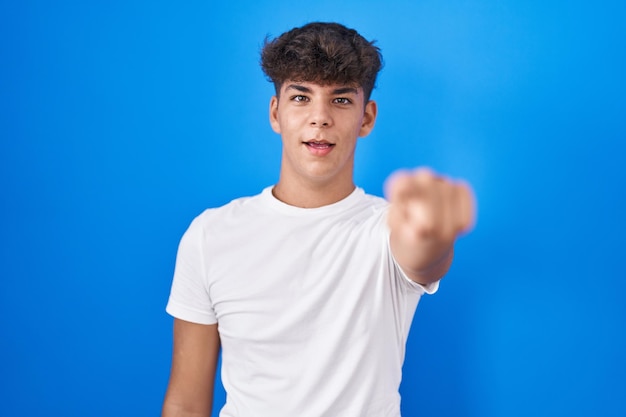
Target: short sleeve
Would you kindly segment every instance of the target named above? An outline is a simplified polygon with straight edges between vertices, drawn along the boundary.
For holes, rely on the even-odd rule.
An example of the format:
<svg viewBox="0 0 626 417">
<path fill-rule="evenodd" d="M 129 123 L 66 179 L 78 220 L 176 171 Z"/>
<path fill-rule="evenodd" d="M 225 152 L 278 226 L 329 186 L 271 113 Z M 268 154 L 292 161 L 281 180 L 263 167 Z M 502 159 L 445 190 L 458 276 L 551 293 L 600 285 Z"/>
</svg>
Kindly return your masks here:
<svg viewBox="0 0 626 417">
<path fill-rule="evenodd" d="M 198 216 L 191 224 L 183 236 L 179 244 L 172 286 L 166 310 L 172 316 L 183 320 L 201 324 L 213 324 L 217 322 L 216 317 L 206 284 L 206 254 L 204 248 L 205 237 L 202 216 Z"/>
<path fill-rule="evenodd" d="M 431 295 L 438 291 L 440 280 L 430 283 L 426 285 L 423 285 L 414 281 L 407 276 L 398 263 L 394 260 L 396 267 L 403 279 L 407 281 L 408 285 L 423 293 Z"/>
</svg>

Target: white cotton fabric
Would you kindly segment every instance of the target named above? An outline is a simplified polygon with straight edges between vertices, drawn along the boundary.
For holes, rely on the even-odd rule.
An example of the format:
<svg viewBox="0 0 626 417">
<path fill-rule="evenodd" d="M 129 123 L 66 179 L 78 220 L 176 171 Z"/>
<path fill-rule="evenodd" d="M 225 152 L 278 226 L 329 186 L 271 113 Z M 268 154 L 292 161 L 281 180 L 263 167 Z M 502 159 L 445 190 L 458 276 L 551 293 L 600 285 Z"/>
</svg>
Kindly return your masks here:
<svg viewBox="0 0 626 417">
<path fill-rule="evenodd" d="M 314 209 L 297 208 L 276 200 L 268 186 L 260 195 L 238 199 L 222 207 L 207 210 L 194 220 L 181 240 L 167 312 L 180 319 L 203 324 L 217 323 L 222 345 L 222 381 L 227 393 L 227 400 L 220 417 L 400 417 L 399 387 L 407 337 L 415 309 L 422 294 L 436 292 L 438 283 L 423 287 L 411 281 L 400 271 L 390 252 L 386 220 L 387 202 L 357 188 L 346 198 L 334 204 Z"/>
</svg>

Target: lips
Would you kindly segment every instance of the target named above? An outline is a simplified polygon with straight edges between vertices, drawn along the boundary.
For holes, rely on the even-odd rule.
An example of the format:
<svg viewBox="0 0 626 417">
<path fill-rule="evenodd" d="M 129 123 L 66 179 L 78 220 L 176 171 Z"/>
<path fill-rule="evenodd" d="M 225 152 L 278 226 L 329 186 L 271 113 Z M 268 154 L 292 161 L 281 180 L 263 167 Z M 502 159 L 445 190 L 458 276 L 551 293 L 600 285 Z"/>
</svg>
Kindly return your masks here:
<svg viewBox="0 0 626 417">
<path fill-rule="evenodd" d="M 311 153 L 316 156 L 324 156 L 328 154 L 333 148 L 336 145 L 325 140 L 311 140 L 309 141 L 303 142 Z"/>
<path fill-rule="evenodd" d="M 323 150 L 324 149 L 328 149 L 334 146 L 336 146 L 324 140 L 320 141 L 317 141 L 313 140 L 311 141 L 304 142 L 304 144 L 311 148 Z"/>
</svg>

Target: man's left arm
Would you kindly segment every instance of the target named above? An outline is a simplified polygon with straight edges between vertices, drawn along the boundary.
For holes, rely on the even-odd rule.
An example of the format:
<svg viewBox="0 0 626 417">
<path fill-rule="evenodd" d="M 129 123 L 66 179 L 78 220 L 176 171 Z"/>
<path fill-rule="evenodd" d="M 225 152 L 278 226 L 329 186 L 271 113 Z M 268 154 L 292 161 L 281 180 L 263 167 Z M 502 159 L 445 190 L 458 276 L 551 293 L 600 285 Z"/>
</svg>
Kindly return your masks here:
<svg viewBox="0 0 626 417">
<path fill-rule="evenodd" d="M 422 168 L 412 172 L 401 172 L 393 174 L 386 182 L 385 193 L 390 205 L 387 221 L 390 229 L 390 243 L 392 253 L 396 261 L 408 277 L 419 284 L 427 285 L 442 278 L 450 267 L 453 258 L 455 241 L 459 235 L 467 232 L 473 227 L 475 216 L 475 205 L 473 193 L 470 186 L 466 182 L 450 180 L 436 174 L 428 169 Z"/>
</svg>

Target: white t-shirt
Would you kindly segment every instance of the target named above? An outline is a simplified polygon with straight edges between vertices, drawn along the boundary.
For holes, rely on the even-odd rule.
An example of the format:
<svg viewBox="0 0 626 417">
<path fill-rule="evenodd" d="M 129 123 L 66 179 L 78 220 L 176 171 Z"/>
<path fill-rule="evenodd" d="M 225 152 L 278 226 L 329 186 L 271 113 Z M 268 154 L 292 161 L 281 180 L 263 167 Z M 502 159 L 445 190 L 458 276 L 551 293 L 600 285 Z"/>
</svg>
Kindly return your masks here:
<svg viewBox="0 0 626 417">
<path fill-rule="evenodd" d="M 407 337 L 415 309 L 422 293 L 436 291 L 438 283 L 425 288 L 409 280 L 401 271 L 391 255 L 386 222 L 387 202 L 357 188 L 346 198 L 334 204 L 314 209 L 297 208 L 276 200 L 269 187 L 257 196 L 238 199 L 222 207 L 207 210 L 194 220 L 181 240 L 167 312 L 177 318 L 203 324 L 217 323 L 222 345 L 222 381 L 227 393 L 227 400 L 220 417 L 400 417 L 399 387 Z"/>
</svg>

